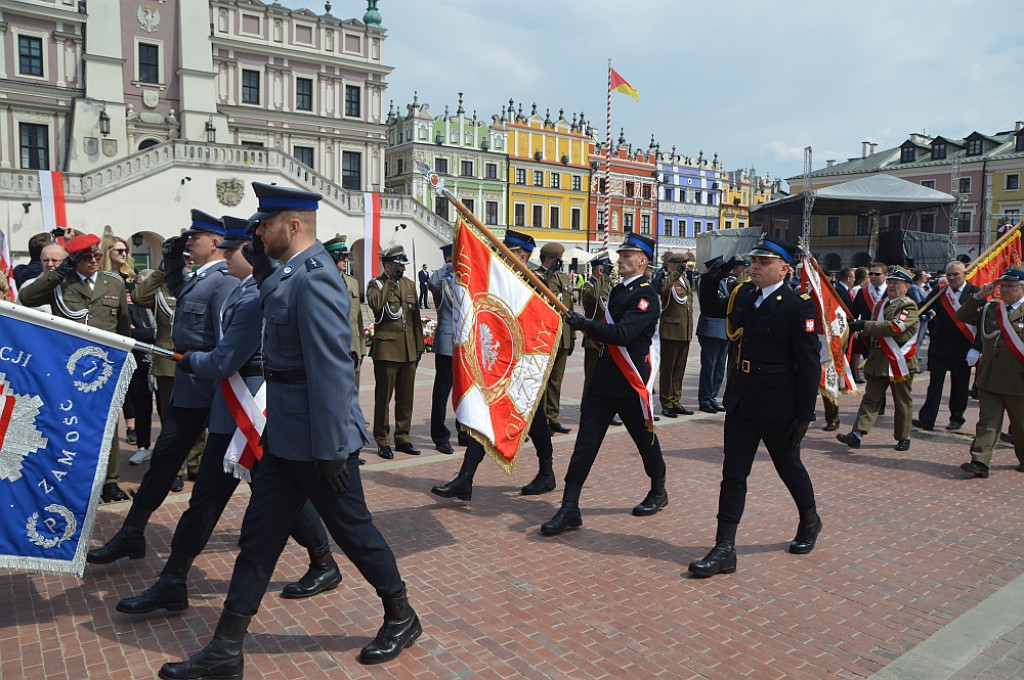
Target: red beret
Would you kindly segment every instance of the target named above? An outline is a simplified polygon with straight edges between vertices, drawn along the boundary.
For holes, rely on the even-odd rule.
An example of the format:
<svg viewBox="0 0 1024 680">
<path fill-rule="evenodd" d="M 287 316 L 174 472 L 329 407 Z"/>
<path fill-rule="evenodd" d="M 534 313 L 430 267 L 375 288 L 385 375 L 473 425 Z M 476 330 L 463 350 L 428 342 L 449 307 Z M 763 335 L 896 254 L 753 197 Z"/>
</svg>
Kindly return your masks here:
<svg viewBox="0 0 1024 680">
<path fill-rule="evenodd" d="M 82 252 L 86 252 L 99 246 L 100 238 L 93 234 L 81 234 L 66 242 L 65 249 L 70 256 Z"/>
</svg>

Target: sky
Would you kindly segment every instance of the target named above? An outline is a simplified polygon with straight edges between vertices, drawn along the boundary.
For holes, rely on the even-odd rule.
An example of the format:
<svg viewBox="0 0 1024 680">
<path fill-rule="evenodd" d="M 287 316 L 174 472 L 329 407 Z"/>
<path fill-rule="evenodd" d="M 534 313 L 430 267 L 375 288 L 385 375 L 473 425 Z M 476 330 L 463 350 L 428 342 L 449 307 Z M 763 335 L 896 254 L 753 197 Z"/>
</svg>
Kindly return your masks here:
<svg viewBox="0 0 1024 680">
<path fill-rule="evenodd" d="M 863 0 L 841 3 L 834 0 L 758 2 L 754 0 L 696 2 L 689 0 L 441 0 L 378 0 L 386 34 L 385 63 L 393 67 L 385 99 L 405 111 L 415 92 L 435 115 L 457 108 L 457 92 L 463 92 L 466 111 L 488 119 L 513 99 L 528 113 L 535 102 L 539 113 L 582 112 L 604 140 L 608 61 L 639 93 L 639 102 L 617 92 L 612 95 L 612 139 L 624 128 L 627 143 L 646 150 L 653 134 L 661 149 L 689 156 L 718 154 L 725 170 L 750 169 L 773 178 L 789 178 L 803 173 L 803 148 L 813 147 L 813 169 L 861 155 L 861 141 L 877 142 L 879 150 L 900 145 L 913 132 L 959 138 L 976 131 L 988 134 L 1014 129 L 1015 121 L 1024 120 L 1024 89 L 1020 85 L 1024 45 L 1019 36 L 1024 10 L 1021 0 Z M 331 13 L 338 18 L 363 18 L 366 0 L 333 0 Z M 324 13 L 323 2 L 281 0 L 286 6 Z"/>
</svg>

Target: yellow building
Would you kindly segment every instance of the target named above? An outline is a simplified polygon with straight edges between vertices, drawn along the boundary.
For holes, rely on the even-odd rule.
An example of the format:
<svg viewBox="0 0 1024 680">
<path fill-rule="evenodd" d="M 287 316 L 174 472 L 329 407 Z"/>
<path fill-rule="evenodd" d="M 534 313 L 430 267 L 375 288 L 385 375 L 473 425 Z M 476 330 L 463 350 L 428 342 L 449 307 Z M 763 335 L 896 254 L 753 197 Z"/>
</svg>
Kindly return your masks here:
<svg viewBox="0 0 1024 680">
<path fill-rule="evenodd" d="M 772 186 L 767 180 L 746 170 L 724 173 L 720 214 L 720 223 L 722 229 L 743 228 L 750 226 L 750 206 L 765 203 L 771 200 Z"/>
<path fill-rule="evenodd" d="M 509 164 L 508 227 L 531 234 L 538 242 L 557 241 L 564 243 L 578 243 L 585 249 L 588 230 L 590 174 L 591 170 L 588 160 L 588 147 L 591 141 L 581 117 L 578 123 L 575 113 L 570 122 L 565 120 L 563 111 L 559 111 L 557 120 L 552 120 L 549 114 L 542 117 L 537 114 L 535 104 L 529 117 L 514 113 L 510 102 L 506 127 Z"/>
<path fill-rule="evenodd" d="M 990 191 L 991 199 L 991 218 L 989 226 L 989 243 L 999 237 L 994 233 L 1000 224 L 1006 223 L 1015 224 L 1021 220 L 1022 209 L 1024 209 L 1024 190 L 1021 185 L 1022 175 L 1024 175 L 1024 161 L 1020 158 L 1015 158 L 1011 160 L 993 162 Z M 999 165 L 1005 166 L 1000 169 Z"/>
</svg>

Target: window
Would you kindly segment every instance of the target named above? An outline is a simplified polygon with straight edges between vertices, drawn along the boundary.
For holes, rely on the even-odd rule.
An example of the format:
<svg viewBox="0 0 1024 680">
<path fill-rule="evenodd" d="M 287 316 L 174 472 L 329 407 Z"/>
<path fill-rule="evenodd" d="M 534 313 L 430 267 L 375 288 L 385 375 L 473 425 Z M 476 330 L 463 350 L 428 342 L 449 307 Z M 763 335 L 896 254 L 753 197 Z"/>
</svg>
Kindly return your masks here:
<svg viewBox="0 0 1024 680">
<path fill-rule="evenodd" d="M 648 214 L 642 214 L 641 217 L 641 233 L 647 235 L 651 234 L 651 216 Z"/>
<path fill-rule="evenodd" d="M 625 197 L 633 197 L 635 194 L 635 184 L 631 182 L 625 182 Z"/>
<path fill-rule="evenodd" d="M 664 190 L 664 201 L 674 201 L 674 189 L 670 187 L 666 187 Z"/>
<path fill-rule="evenodd" d="M 543 177 L 544 173 L 541 171 L 533 171 L 533 185 L 539 187 L 543 187 Z"/>
<path fill-rule="evenodd" d="M 404 173 L 404 159 L 399 158 L 398 160 L 397 158 L 397 174 L 400 175 Z"/>
<path fill-rule="evenodd" d="M 708 192 L 707 195 L 707 204 L 712 206 L 716 204 L 716 196 L 713 192 Z"/>
<path fill-rule="evenodd" d="M 251 104 L 260 104 L 260 74 L 258 71 L 246 70 L 242 70 L 242 103 Z"/>
<path fill-rule="evenodd" d="M 695 191 L 694 194 L 694 203 L 698 204 L 702 203 L 703 196 L 701 191 Z"/>
<path fill-rule="evenodd" d="M 605 211 L 600 209 L 597 213 L 597 226 L 604 229 L 605 223 Z"/>
<path fill-rule="evenodd" d="M 915 147 L 911 146 L 906 146 L 901 148 L 900 163 L 909 163 L 915 161 L 916 151 Z"/>
<path fill-rule="evenodd" d="M 434 163 L 434 171 L 439 174 L 447 174 L 448 170 L 448 162 L 447 158 L 443 158 L 437 157 Z"/>
<path fill-rule="evenodd" d="M 515 226 L 525 226 L 525 204 L 516 204 L 514 207 L 514 222 Z"/>
<path fill-rule="evenodd" d="M 21 154 L 21 169 L 49 170 L 48 138 L 48 126 L 26 123 L 19 123 Z"/>
<path fill-rule="evenodd" d="M 293 154 L 298 161 L 310 168 L 314 168 L 314 148 L 305 146 L 293 146 Z"/>
<path fill-rule="evenodd" d="M 346 86 L 345 91 L 345 115 L 351 117 L 361 117 L 361 92 L 359 87 L 355 86 Z"/>
<path fill-rule="evenodd" d="M 449 208 L 450 204 L 447 198 L 440 196 L 435 196 L 435 214 L 446 220 L 449 220 Z"/>
<path fill-rule="evenodd" d="M 470 213 L 475 214 L 475 203 L 473 199 L 463 199 L 463 203 Z"/>
<path fill-rule="evenodd" d="M 726 220 L 725 223 L 725 229 L 732 229 L 733 224 L 732 220 Z"/>
<path fill-rule="evenodd" d="M 498 225 L 498 202 L 494 201 L 487 201 L 485 204 L 485 223 L 491 225 Z"/>
<path fill-rule="evenodd" d="M 581 210 L 578 208 L 572 208 L 571 215 L 571 229 L 576 230 L 581 230 Z"/>
<path fill-rule="evenodd" d="M 1014 191 L 1019 190 L 1020 186 L 1020 174 L 1008 174 L 1005 179 L 1005 190 L 1010 191 Z"/>
<path fill-rule="evenodd" d="M 558 173 L 552 172 L 550 176 L 551 188 L 558 189 L 560 188 L 560 174 Z"/>
<path fill-rule="evenodd" d="M 858 215 L 857 218 L 856 234 L 861 236 L 870 234 L 870 221 L 868 215 Z"/>
<path fill-rule="evenodd" d="M 702 222 L 698 221 L 694 221 L 694 235 L 698 234 L 702 232 Z"/>
<path fill-rule="evenodd" d="M 628 233 L 634 231 L 634 224 L 635 214 L 628 213 L 623 215 L 624 221 L 624 231 Z"/>
<path fill-rule="evenodd" d="M 308 111 L 312 111 L 313 105 L 313 83 L 312 79 L 304 78 L 296 78 L 296 110 Z"/>
<path fill-rule="evenodd" d="M 973 217 L 971 212 L 965 212 L 958 215 L 957 228 L 957 232 L 971 232 L 972 217 Z"/>
<path fill-rule="evenodd" d="M 559 208 L 555 206 L 551 206 L 549 210 L 549 216 L 550 218 L 548 226 L 553 229 L 560 228 L 560 219 L 559 221 L 560 213 Z"/>
<path fill-rule="evenodd" d="M 979 155 L 983 153 L 983 141 L 979 138 L 968 140 L 966 148 L 966 155 L 969 156 Z"/>
<path fill-rule="evenodd" d="M 651 186 L 646 184 L 642 185 L 642 198 L 647 199 L 651 199 Z"/>
<path fill-rule="evenodd" d="M 342 187 L 346 189 L 358 189 L 362 188 L 361 173 L 361 153 L 348 151 L 343 151 L 342 158 Z"/>
<path fill-rule="evenodd" d="M 1016 225 L 1020 220 L 1020 209 L 1007 209 L 1004 213 L 1004 215 L 1009 222 L 1010 225 Z"/>
<path fill-rule="evenodd" d="M 828 216 L 827 219 L 827 236 L 839 236 L 839 225 L 840 221 L 838 216 Z"/>
<path fill-rule="evenodd" d="M 970 176 L 965 178 L 960 178 L 959 183 L 959 194 L 967 194 L 971 193 L 971 180 Z"/>
<path fill-rule="evenodd" d="M 526 185 L 526 169 L 517 168 L 515 172 L 515 183 L 521 185 Z"/>
<path fill-rule="evenodd" d="M 923 214 L 919 215 L 919 231 L 926 233 L 934 233 L 935 227 L 935 215 L 930 213 L 928 214 Z"/>
<path fill-rule="evenodd" d="M 937 142 L 932 145 L 932 160 L 941 160 L 947 158 L 947 148 L 945 143 L 941 142 Z"/>
<path fill-rule="evenodd" d="M 599 181 L 599 193 L 603 195 L 607 193 L 607 184 L 606 179 L 602 178 Z"/>
<path fill-rule="evenodd" d="M 497 164 L 491 163 L 487 163 L 485 166 L 485 177 L 488 179 L 498 179 L 497 168 Z"/>
<path fill-rule="evenodd" d="M 679 201 L 681 202 L 685 202 L 686 200 L 686 190 L 684 189 L 680 189 L 679 197 Z"/>
<path fill-rule="evenodd" d="M 920 183 L 922 187 L 930 189 L 935 189 L 935 180 L 922 180 Z"/>
<path fill-rule="evenodd" d="M 469 160 L 462 160 L 460 166 L 460 172 L 461 176 L 468 177 L 474 177 L 474 166 L 473 161 Z"/>
<path fill-rule="evenodd" d="M 577 175 L 573 175 L 571 178 L 571 191 L 581 191 L 581 177 Z"/>
<path fill-rule="evenodd" d="M 159 63 L 159 46 L 145 43 L 138 43 L 138 81 L 144 83 L 156 84 L 160 82 Z"/>
<path fill-rule="evenodd" d="M 18 36 L 19 54 L 19 73 L 23 75 L 38 76 L 43 77 L 42 39 L 38 37 L 26 36 Z"/>
<path fill-rule="evenodd" d="M 532 212 L 532 221 L 531 226 L 538 228 L 542 227 L 543 213 L 543 205 L 534 205 Z"/>
</svg>

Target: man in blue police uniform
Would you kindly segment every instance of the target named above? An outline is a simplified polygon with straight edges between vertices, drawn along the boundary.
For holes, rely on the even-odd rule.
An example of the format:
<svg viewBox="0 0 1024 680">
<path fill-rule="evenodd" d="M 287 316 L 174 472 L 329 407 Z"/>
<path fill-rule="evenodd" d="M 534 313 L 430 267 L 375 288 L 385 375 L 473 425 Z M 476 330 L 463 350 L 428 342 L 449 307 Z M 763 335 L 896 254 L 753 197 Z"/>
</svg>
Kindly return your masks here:
<svg viewBox="0 0 1024 680">
<path fill-rule="evenodd" d="M 689 571 L 700 578 L 736 571 L 735 535 L 744 509 L 748 477 L 760 442 L 764 442 L 776 470 L 798 507 L 800 519 L 796 537 L 789 545 L 789 552 L 802 555 L 812 550 L 821 527 L 811 480 L 800 458 L 800 443 L 814 417 L 820 371 L 819 348 L 813 303 L 808 296 L 799 294 L 783 283 L 798 249 L 793 245 L 765 234 L 750 253 L 750 282 L 739 285 L 732 293 L 727 314 L 727 331 L 732 344 L 725 397 L 724 457 L 715 548 L 702 560 L 689 563 Z"/>
<path fill-rule="evenodd" d="M 179 237 L 172 237 L 165 241 L 161 267 L 136 288 L 133 298 L 140 306 L 151 306 L 159 289 L 164 283 L 178 300 L 171 330 L 176 353 L 213 350 L 221 336 L 220 311 L 231 292 L 239 285 L 239 281 L 228 273 L 222 250 L 217 247 L 226 234 L 222 220 L 198 210 L 191 210 L 192 226 Z M 176 366 L 170 408 L 162 416 L 162 427 L 147 470 L 121 528 L 107 544 L 88 553 L 87 562 L 105 564 L 127 556 L 134 560 L 145 556 L 146 549 L 144 530 L 151 514 L 159 508 L 169 492 L 190 449 L 205 428 L 216 388 L 216 380 L 190 375 Z M 184 252 L 187 247 L 200 269 L 186 280 L 184 269 Z"/>
<path fill-rule="evenodd" d="M 431 403 L 430 434 L 436 449 L 445 454 L 455 453 L 450 441 L 451 432 L 446 424 L 447 407 L 453 384 L 453 374 L 452 359 L 454 346 L 453 337 L 453 308 L 452 287 L 454 283 L 452 256 L 453 244 L 450 243 L 440 246 L 445 264 L 433 272 L 429 278 L 428 285 L 434 296 L 437 313 L 437 322 L 434 335 L 433 351 L 435 370 Z"/>
<path fill-rule="evenodd" d="M 253 182 L 260 209 L 251 219 L 259 222 L 251 248 L 264 316 L 264 375 L 267 382 L 267 419 L 263 437 L 264 453 L 254 480 L 254 492 L 242 523 L 238 554 L 223 610 L 211 643 L 188 661 L 163 665 L 159 674 L 164 680 L 241 677 L 243 669 L 242 642 L 252 616 L 256 614 L 291 527 L 307 500 L 311 501 L 339 546 L 383 599 L 384 621 L 374 640 L 360 651 L 359 662 L 371 665 L 393 659 L 423 633 L 418 619 L 410 604 L 392 551 L 374 524 L 365 503 L 358 465 L 358 450 L 369 441 L 354 385 L 348 291 L 322 244 L 316 238 L 316 211 L 321 194 Z M 279 260 L 284 266 L 276 269 L 271 260 Z"/>
<path fill-rule="evenodd" d="M 578 503 L 580 494 L 613 417 L 618 414 L 637 447 L 651 483 L 649 494 L 632 510 L 635 516 L 653 515 L 669 504 L 665 484 L 666 468 L 654 426 L 651 400 L 646 388 L 652 372 L 649 354 L 660 313 L 659 295 L 644 275 L 654 252 L 653 239 L 630 232 L 618 251 L 618 268 L 622 281 L 610 291 L 607 308 L 613 323 L 591 320 L 576 312 L 565 313 L 566 322 L 575 330 L 583 330 L 588 338 L 605 344 L 593 374 L 586 384 L 582 398 L 580 427 L 566 475 L 561 507 L 553 518 L 541 527 L 541 534 L 554 535 L 583 526 Z"/>
</svg>

